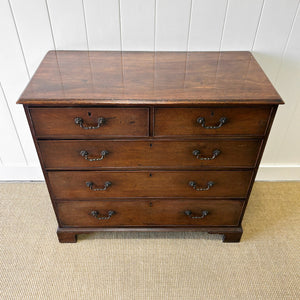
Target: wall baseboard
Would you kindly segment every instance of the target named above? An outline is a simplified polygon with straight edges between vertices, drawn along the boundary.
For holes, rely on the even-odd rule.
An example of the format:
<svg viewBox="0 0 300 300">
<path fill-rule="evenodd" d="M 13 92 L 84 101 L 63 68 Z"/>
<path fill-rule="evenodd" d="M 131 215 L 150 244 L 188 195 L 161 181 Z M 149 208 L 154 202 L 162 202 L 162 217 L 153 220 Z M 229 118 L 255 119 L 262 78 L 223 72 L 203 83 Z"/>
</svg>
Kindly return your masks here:
<svg viewBox="0 0 300 300">
<path fill-rule="evenodd" d="M 44 177 L 40 166 L 0 166 L 0 181 L 44 181 Z"/>
<path fill-rule="evenodd" d="M 257 174 L 256 181 L 295 181 L 300 180 L 300 165 L 270 165 L 264 164 L 260 166 Z M 0 166 L 0 181 L 43 181 L 44 179 L 42 171 L 39 166 Z"/>
<path fill-rule="evenodd" d="M 259 168 L 256 178 L 256 181 L 296 181 L 300 180 L 300 165 L 280 165 L 272 164 L 268 165 L 266 164 L 262 164 Z"/>
</svg>

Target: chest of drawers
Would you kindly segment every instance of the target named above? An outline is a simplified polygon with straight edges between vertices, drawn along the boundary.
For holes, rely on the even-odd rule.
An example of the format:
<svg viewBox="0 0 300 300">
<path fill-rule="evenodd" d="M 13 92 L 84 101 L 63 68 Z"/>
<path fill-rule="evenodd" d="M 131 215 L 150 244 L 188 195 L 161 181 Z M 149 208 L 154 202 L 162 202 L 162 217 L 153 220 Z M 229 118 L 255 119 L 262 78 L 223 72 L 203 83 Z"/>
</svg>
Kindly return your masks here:
<svg viewBox="0 0 300 300">
<path fill-rule="evenodd" d="M 59 226 L 57 231 L 59 242 L 76 242 L 76 234 L 100 231 L 200 231 L 223 234 L 225 242 L 239 242 L 242 234 L 241 224 L 251 190 L 278 105 L 283 102 L 253 57 L 250 52 L 123 52 L 49 51 L 19 100 L 24 106 Z"/>
</svg>

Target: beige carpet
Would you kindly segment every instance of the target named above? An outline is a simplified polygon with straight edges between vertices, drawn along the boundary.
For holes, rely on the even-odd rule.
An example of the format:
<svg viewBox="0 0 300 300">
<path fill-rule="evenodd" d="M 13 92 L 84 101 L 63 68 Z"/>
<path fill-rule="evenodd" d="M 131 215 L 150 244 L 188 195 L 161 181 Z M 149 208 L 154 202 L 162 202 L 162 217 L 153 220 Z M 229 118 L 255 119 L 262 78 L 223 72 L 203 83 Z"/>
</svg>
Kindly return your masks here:
<svg viewBox="0 0 300 300">
<path fill-rule="evenodd" d="M 56 235 L 56 221 L 44 183 L 12 183 L 0 184 L 1 212 L 1 267 L 1 299 L 136 299 L 140 300 L 191 299 L 300 299 L 299 264 L 299 216 L 300 182 L 274 183 L 260 182 L 255 185 L 243 222 L 244 234 L 240 244 L 223 244 L 219 235 L 211 235 L 200 233 L 102 233 L 79 236 L 78 244 L 59 244 Z"/>
</svg>

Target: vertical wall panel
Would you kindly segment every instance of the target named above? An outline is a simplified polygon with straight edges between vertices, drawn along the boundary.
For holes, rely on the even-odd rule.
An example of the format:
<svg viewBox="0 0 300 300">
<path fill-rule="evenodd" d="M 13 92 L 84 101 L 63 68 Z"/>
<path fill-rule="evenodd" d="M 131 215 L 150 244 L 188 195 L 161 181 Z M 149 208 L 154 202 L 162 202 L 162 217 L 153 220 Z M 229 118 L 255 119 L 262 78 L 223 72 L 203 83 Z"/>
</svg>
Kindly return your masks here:
<svg viewBox="0 0 300 300">
<path fill-rule="evenodd" d="M 19 41 L 13 18 L 8 1 L 0 1 L 0 36 L 5 38 L 0 38 L 0 79 L 13 119 L 15 125 L 26 156 L 27 162 L 30 164 L 37 164 L 38 162 L 36 151 L 32 139 L 27 121 L 23 109 L 21 105 L 16 105 L 15 103 L 25 87 L 29 80 L 29 78 L 21 47 Z M 11 147 L 8 148 L 9 152 Z"/>
<path fill-rule="evenodd" d="M 22 179 L 26 178 L 26 168 L 30 170 L 39 164 L 23 108 L 15 103 L 46 52 L 57 47 L 58 50 L 122 50 L 142 50 L 187 51 L 249 50 L 253 49 L 256 58 L 287 104 L 280 106 L 271 133 L 262 162 L 266 164 L 299 164 L 300 143 L 298 137 L 300 129 L 299 121 L 300 109 L 300 31 L 299 0 L 159 0 L 140 1 L 132 0 L 2 0 L 0 4 L 0 76 L 3 90 L 0 90 L 0 134 L 5 146 L 0 149 L 0 174 L 4 180 L 10 166 L 16 165 L 16 169 L 9 171 L 15 176 L 16 170 L 23 166 Z M 154 74 L 149 74 L 149 79 L 156 85 L 161 83 L 154 70 Z M 126 86 L 126 58 L 119 57 L 123 60 L 124 69 L 120 71 L 120 76 L 124 76 L 124 82 Z M 186 63 L 178 66 L 184 74 L 190 63 L 187 58 Z M 159 67 L 159 62 L 154 59 L 148 62 Z"/>
<path fill-rule="evenodd" d="M 300 99 L 298 96 L 298 102 L 294 109 L 294 113 L 291 116 L 291 120 L 288 127 L 282 140 L 282 146 L 277 156 L 275 156 L 275 162 L 285 164 L 296 164 L 300 165 L 300 145 L 298 136 L 300 131 L 299 121 L 300 111 Z M 298 76 L 299 81 L 300 80 L 300 76 Z"/>
<path fill-rule="evenodd" d="M 298 5 L 298 13 L 293 26 L 286 49 L 285 50 L 281 66 L 277 80 L 277 84 L 280 85 L 280 90 L 287 104 L 280 108 L 276 122 L 276 136 L 274 136 L 274 144 L 269 146 L 274 146 L 275 154 L 273 160 L 280 163 L 300 163 L 300 142 L 299 144 L 300 136 L 300 125 L 299 121 L 300 115 L 300 9 Z"/>
<path fill-rule="evenodd" d="M 105 0 L 84 0 L 84 7 L 85 17 L 87 29 L 88 45 L 90 50 L 121 50 L 120 37 L 121 39 L 120 32 L 119 9 L 119 0 L 113 0 L 109 1 Z"/>
<path fill-rule="evenodd" d="M 221 50 L 251 50 L 257 29 L 262 7 L 263 3 L 263 0 L 242 1 L 238 0 L 229 0 L 228 5 L 227 13 L 225 22 L 221 47 Z"/>
<path fill-rule="evenodd" d="M 0 85 L 0 132 L 1 140 L 0 155 L 3 165 L 20 165 L 25 164 L 25 159 L 23 153 L 17 134 L 15 130 L 14 124 L 8 107 L 6 101 L 1 84 Z"/>
<path fill-rule="evenodd" d="M 155 50 L 185 51 L 187 50 L 187 46 L 189 31 L 189 26 L 191 7 L 191 0 L 156 0 L 156 15 Z"/>
<path fill-rule="evenodd" d="M 227 4 L 227 0 L 198 0 L 196 1 L 192 1 L 192 7 L 188 50 L 191 51 L 218 51 L 220 46 L 220 42 L 221 40 Z"/>
<path fill-rule="evenodd" d="M 84 15 L 82 1 L 80 0 L 47 0 L 55 44 L 57 50 L 88 50 Z"/>
<path fill-rule="evenodd" d="M 278 0 L 265 0 L 265 4 L 262 12 L 261 19 L 258 29 L 253 49 L 255 56 L 272 82 L 274 82 L 280 67 L 281 58 L 293 21 L 299 0 L 290 0 L 286 1 Z"/>
<path fill-rule="evenodd" d="M 45 1 L 35 0 L 19 1 L 21 0 L 10 0 L 18 31 L 28 69 L 31 77 L 32 76 L 42 59 L 48 51 L 54 49 L 54 47 L 48 15 L 47 8 Z"/>
<path fill-rule="evenodd" d="M 258 29 L 256 38 L 253 49 L 256 58 L 281 96 L 286 101 L 286 105 L 279 108 L 262 161 L 264 163 L 274 163 L 276 155 L 282 146 L 282 134 L 278 133 L 285 131 L 289 121 L 289 117 L 294 108 L 287 94 L 289 88 L 284 88 L 291 85 L 287 81 L 291 80 L 286 77 L 286 81 L 282 76 L 280 81 L 276 80 L 282 65 L 282 58 L 284 54 L 284 50 L 287 43 L 290 32 L 292 28 L 297 9 L 300 0 L 291 0 L 287 1 L 275 0 L 265 0 L 265 4 L 262 12 L 261 19 Z M 293 58 L 292 60 L 292 65 L 296 62 Z"/>
<path fill-rule="evenodd" d="M 153 51 L 154 49 L 155 16 L 155 0 L 142 1 L 138 0 L 121 0 L 120 3 L 121 28 L 122 44 L 122 50 L 146 50 Z"/>
</svg>

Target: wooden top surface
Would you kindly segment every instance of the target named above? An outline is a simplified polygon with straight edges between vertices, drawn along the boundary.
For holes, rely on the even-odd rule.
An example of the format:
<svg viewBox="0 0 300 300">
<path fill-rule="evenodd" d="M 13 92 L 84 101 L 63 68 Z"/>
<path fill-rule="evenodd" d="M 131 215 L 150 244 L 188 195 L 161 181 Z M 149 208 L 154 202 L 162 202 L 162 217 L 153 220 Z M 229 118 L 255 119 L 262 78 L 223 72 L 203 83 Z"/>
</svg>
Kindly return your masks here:
<svg viewBox="0 0 300 300">
<path fill-rule="evenodd" d="M 36 105 L 81 105 L 144 104 L 167 104 L 184 105 L 207 104 L 279 104 L 284 103 L 250 52 L 119 52 L 97 51 L 51 51 L 47 54 L 17 103 Z"/>
</svg>

